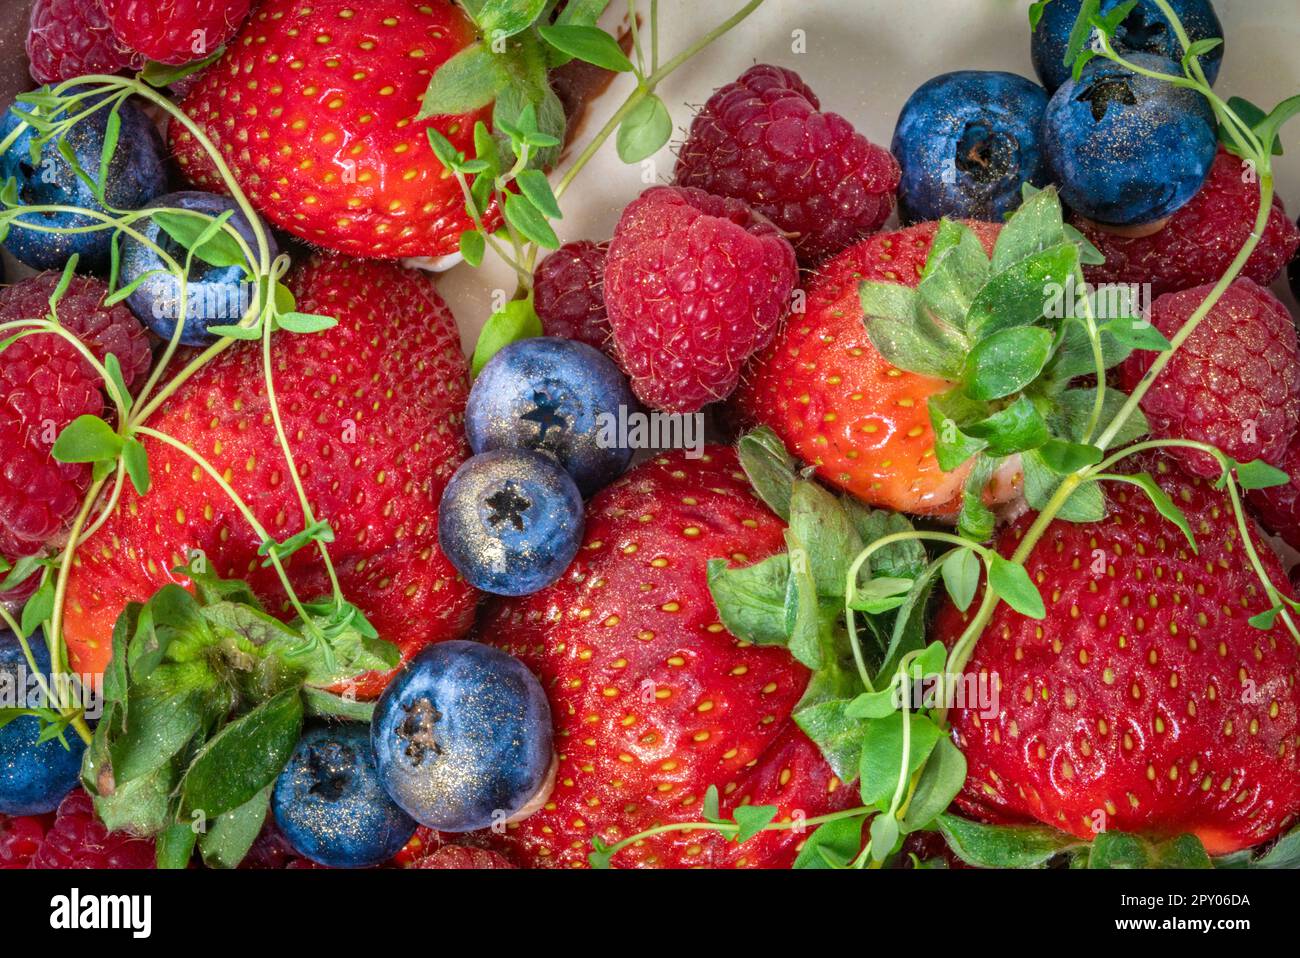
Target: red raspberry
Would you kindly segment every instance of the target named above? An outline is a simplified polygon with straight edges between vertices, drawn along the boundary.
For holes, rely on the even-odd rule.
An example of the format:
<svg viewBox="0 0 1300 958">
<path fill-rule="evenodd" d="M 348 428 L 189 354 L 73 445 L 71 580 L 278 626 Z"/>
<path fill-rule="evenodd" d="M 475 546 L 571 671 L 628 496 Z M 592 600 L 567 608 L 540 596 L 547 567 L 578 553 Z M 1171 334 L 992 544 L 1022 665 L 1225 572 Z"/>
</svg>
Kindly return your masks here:
<svg viewBox="0 0 1300 958">
<path fill-rule="evenodd" d="M 56 83 L 87 74 L 114 74 L 126 69 L 138 69 L 144 65 L 145 59 L 123 46 L 115 37 L 98 0 L 36 0 L 32 8 L 26 47 L 32 77 L 40 84 Z"/>
<path fill-rule="evenodd" d="M 653 186 L 624 209 L 606 260 L 606 301 L 617 350 L 637 396 L 650 407 L 679 412 L 694 412 L 711 402 L 726 398 L 737 385 L 744 360 L 771 340 L 787 310 L 798 277 L 794 249 L 770 223 L 754 215 L 743 203 L 690 188 Z"/>
<path fill-rule="evenodd" d="M 499 853 L 486 849 L 450 844 L 414 861 L 409 867 L 419 869 L 480 870 L 511 869 L 517 868 Z"/>
<path fill-rule="evenodd" d="M 149 869 L 156 867 L 153 840 L 135 838 L 124 832 L 109 832 L 95 816 L 90 796 L 83 789 L 76 789 L 65 798 L 58 808 L 53 825 L 29 864 L 30 868 L 53 869 Z"/>
<path fill-rule="evenodd" d="M 762 64 L 750 68 L 736 81 L 716 91 L 696 117 L 678 155 L 675 173 L 676 183 L 743 200 L 790 234 L 801 262 L 814 263 L 845 248 L 882 226 L 892 213 L 901 172 L 894 156 L 857 133 L 849 122 L 835 113 L 819 112 L 819 100 L 794 71 Z"/>
<path fill-rule="evenodd" d="M 0 438 L 0 554 L 11 560 L 38 552 L 65 529 L 79 505 L 91 478 L 89 465 L 58 463 L 50 455 L 50 449 L 60 430 L 80 415 L 101 415 L 105 402 L 89 367 L 73 345 L 55 334 L 43 333 L 20 338 L 0 353 Z"/>
<path fill-rule="evenodd" d="M 0 816 L 0 870 L 24 869 L 28 867 L 30 861 L 39 848 L 50 826 L 53 816 L 42 816 L 12 817 Z"/>
<path fill-rule="evenodd" d="M 290 870 L 327 868 L 300 856 L 283 837 L 270 817 L 238 867 L 247 870 Z"/>
<path fill-rule="evenodd" d="M 1300 369 L 1296 331 L 1290 314 L 1275 296 L 1249 279 L 1237 279 L 1176 354 L 1140 403 L 1155 436 L 1187 438 L 1209 443 L 1239 461 L 1280 461 L 1300 422 Z M 1152 306 L 1152 324 L 1170 339 L 1208 296 L 1213 286 L 1207 285 L 1159 297 Z M 1155 359 L 1156 353 L 1140 350 L 1120 366 L 1121 387 L 1131 392 Z M 1220 468 L 1206 453 L 1173 448 L 1168 451 L 1201 477 L 1217 476 Z"/>
<path fill-rule="evenodd" d="M 1278 536 L 1294 548 L 1300 549 L 1300 433 L 1292 441 L 1281 458 L 1272 463 L 1291 477 L 1289 483 L 1265 489 L 1253 490 L 1247 493 L 1247 500 L 1261 524 L 1271 533 Z M 1300 565 L 1292 575 L 1300 576 Z M 1300 588 L 1300 579 L 1295 579 L 1296 583 Z"/>
<path fill-rule="evenodd" d="M 576 340 L 612 354 L 612 342 L 604 295 L 604 270 L 609 244 L 584 240 L 565 244 L 542 260 L 534 275 L 534 303 L 545 335 Z"/>
<path fill-rule="evenodd" d="M 101 363 L 110 352 L 117 357 L 128 390 L 142 382 L 150 367 L 152 356 L 148 337 L 141 323 L 127 307 L 121 303 L 106 308 L 101 305 L 108 292 L 108 285 L 101 280 L 83 276 L 74 276 L 67 290 L 56 306 L 59 323 L 80 339 Z M 28 279 L 0 291 L 0 322 L 45 317 L 49 311 L 49 299 L 58 285 L 60 274 L 49 272 Z"/>
<path fill-rule="evenodd" d="M 1104 265 L 1085 268 L 1089 283 L 1151 283 L 1153 297 L 1217 281 L 1225 272 L 1252 232 L 1259 208 L 1259 186 L 1243 177 L 1242 160 L 1221 149 L 1204 186 L 1159 232 L 1143 237 L 1122 237 L 1074 215 L 1074 222 L 1107 259 Z M 1280 200 L 1275 197 L 1266 230 L 1241 275 L 1266 287 L 1283 271 L 1300 245 L 1300 230 L 1287 216 Z"/>
<path fill-rule="evenodd" d="M 170 64 L 183 64 L 206 58 L 233 37 L 249 11 L 251 0 L 174 0 L 166 5 L 153 0 L 100 0 L 114 32 L 123 44 L 153 60 Z"/>
</svg>

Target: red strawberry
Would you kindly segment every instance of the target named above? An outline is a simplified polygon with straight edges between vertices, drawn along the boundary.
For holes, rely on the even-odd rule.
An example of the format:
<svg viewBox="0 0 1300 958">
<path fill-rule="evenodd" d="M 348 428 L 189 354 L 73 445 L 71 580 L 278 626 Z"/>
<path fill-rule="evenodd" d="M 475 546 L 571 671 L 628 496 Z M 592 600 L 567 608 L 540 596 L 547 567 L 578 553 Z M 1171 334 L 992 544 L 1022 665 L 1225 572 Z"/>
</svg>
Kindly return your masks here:
<svg viewBox="0 0 1300 958">
<path fill-rule="evenodd" d="M 1300 808 L 1300 697 L 1296 688 L 1300 651 L 1282 623 L 1261 631 L 1246 621 L 1270 605 L 1244 554 L 1229 502 L 1203 479 L 1189 477 L 1168 459 L 1149 466 L 1195 531 L 1200 553 L 1194 553 L 1176 526 L 1161 517 L 1144 493 L 1126 484 L 1107 484 L 1110 515 L 1096 524 L 1052 523 L 1025 563 L 1048 608 L 1044 621 L 1028 619 L 1001 603 L 985 629 L 966 672 L 988 676 L 999 693 L 996 716 L 980 715 L 982 703 L 963 703 L 951 713 L 955 738 L 967 758 L 969 774 L 959 803 L 969 812 L 1033 818 L 1089 840 L 1099 828 L 1168 837 L 1191 832 L 1215 855 L 1265 842 L 1288 826 Z M 954 642 L 969 619 L 949 604 L 938 614 L 934 636 Z M 1035 517 L 1025 516 L 1001 535 L 998 550 L 1009 556 Z M 1290 594 L 1276 558 L 1262 541 L 1256 542 L 1265 568 L 1274 582 Z"/>
<path fill-rule="evenodd" d="M 409 655 L 431 641 L 460 636 L 470 625 L 476 598 L 437 547 L 437 503 L 447 479 L 468 453 L 461 423 L 469 383 L 454 319 L 425 274 L 391 265 L 330 258 L 313 262 L 290 278 L 300 311 L 337 316 L 337 327 L 305 338 L 283 333 L 276 343 L 275 384 L 282 416 L 309 500 L 318 516 L 330 522 L 337 538 L 330 550 L 346 596 L 366 613 L 379 632 Z M 273 570 L 261 567 L 257 537 L 219 488 L 183 454 L 147 439 L 153 486 L 143 498 L 128 488 L 110 519 L 80 550 L 68 589 L 66 631 L 72 661 L 78 671 L 100 672 L 108 660 L 111 626 L 127 601 L 144 599 L 175 577 L 170 570 L 199 548 L 218 574 L 244 576 L 276 612 L 286 608 Z M 273 535 L 282 539 L 302 528 L 302 517 L 268 411 L 258 348 L 235 346 L 205 367 L 175 393 L 148 425 L 196 448 L 221 472 Z M 327 579 L 314 547 L 294 553 L 287 564 L 300 597 L 328 595 Z M 386 684 L 384 675 L 360 682 L 359 695 L 374 695 Z"/>
<path fill-rule="evenodd" d="M 152 60 L 170 64 L 183 64 L 206 58 L 232 38 L 249 11 L 251 0 L 172 0 L 164 4 L 155 0 L 92 0 L 101 4 L 114 33 L 122 44 Z"/>
<path fill-rule="evenodd" d="M 691 188 L 652 187 L 625 208 L 610 246 L 605 269 L 605 298 L 616 346 L 637 397 L 652 407 L 677 412 L 693 412 L 710 402 L 725 399 L 736 386 L 744 360 L 770 341 L 787 309 L 798 276 L 793 248 L 770 223 L 754 215 L 744 204 Z"/>
<path fill-rule="evenodd" d="M 0 408 L 0 554 L 10 560 L 37 553 L 66 532 L 90 482 L 89 466 L 56 462 L 50 455 L 52 445 L 63 428 L 81 415 L 101 415 L 105 402 L 91 368 L 72 344 L 52 333 L 38 333 L 19 339 L 0 352 L 0 394 L 5 398 Z"/>
<path fill-rule="evenodd" d="M 87 74 L 114 74 L 128 68 L 137 69 L 144 65 L 144 58 L 128 49 L 115 37 L 99 0 L 36 0 L 31 9 L 30 29 L 25 43 L 32 77 L 40 84 L 56 83 Z"/>
<path fill-rule="evenodd" d="M 490 107 L 467 115 L 415 120 L 432 71 L 476 39 L 469 17 L 447 0 L 371 0 L 365 4 L 352 0 L 266 0 L 219 63 L 203 75 L 182 106 L 216 144 L 255 207 L 274 224 L 317 245 L 355 255 L 374 257 L 440 256 L 457 250 L 459 233 L 470 227 L 459 186 L 434 157 L 425 133 L 433 125 L 459 149 L 471 151 L 474 122 L 489 117 Z M 184 127 L 173 123 L 170 142 L 187 177 L 201 189 L 223 189 L 207 156 Z"/>
<path fill-rule="evenodd" d="M 1074 222 L 1105 257 L 1105 265 L 1086 267 L 1086 279 L 1091 283 L 1150 283 L 1153 297 L 1217 281 L 1226 271 L 1253 231 L 1259 208 L 1260 194 L 1257 182 L 1246 174 L 1242 159 L 1220 150 L 1204 187 L 1157 232 L 1142 237 L 1125 237 L 1074 216 Z M 1260 243 L 1241 274 L 1265 287 L 1275 280 L 1300 246 L 1300 231 L 1286 214 L 1280 199 L 1276 199 Z"/>
<path fill-rule="evenodd" d="M 449 844 L 428 855 L 415 860 L 409 867 L 417 869 L 454 870 L 495 870 L 516 868 L 508 860 L 498 853 L 487 849 L 477 848 L 461 845 Z"/>
<path fill-rule="evenodd" d="M 857 288 L 863 280 L 917 285 L 938 225 L 927 223 L 869 238 L 831 260 L 818 271 L 807 290 L 806 313 L 792 315 L 771 346 L 752 360 L 734 401 L 746 418 L 774 429 L 793 454 L 816 467 L 820 477 L 874 505 L 917 514 L 951 514 L 957 512 L 966 469 L 944 474 L 933 456 L 934 437 L 927 409 L 928 397 L 951 388 L 952 384 L 894 368 L 879 354 L 867 336 Z M 969 223 L 990 252 L 999 230 L 993 224 Z"/>
<path fill-rule="evenodd" d="M 609 244 L 584 240 L 565 244 L 542 260 L 535 273 L 534 284 L 535 309 L 541 322 L 544 335 L 578 340 L 608 353 L 614 352 L 603 290 L 605 262 Z"/>
<path fill-rule="evenodd" d="M 1165 368 L 1140 403 L 1156 437 L 1177 436 L 1209 443 L 1239 461 L 1280 461 L 1300 422 L 1300 352 L 1293 320 L 1284 305 L 1267 290 L 1246 279 L 1239 279 L 1229 288 Z M 1213 287 L 1209 285 L 1159 297 L 1153 305 L 1151 321 L 1166 337 L 1172 338 L 1204 301 Z M 1134 353 L 1119 369 L 1122 387 L 1131 393 L 1151 366 L 1156 354 L 1148 350 Z M 1195 451 L 1171 449 L 1172 453 L 1200 476 L 1218 476 L 1220 469 L 1211 455 Z"/>
<path fill-rule="evenodd" d="M 79 787 L 69 794 L 59 806 L 53 824 L 26 867 L 44 869 L 152 869 L 155 865 L 155 849 L 153 840 L 135 838 L 124 832 L 109 832 L 95 816 L 91 797 Z"/>
<path fill-rule="evenodd" d="M 509 828 L 499 843 L 523 866 L 584 867 L 593 835 L 612 843 L 660 823 L 700 820 L 702 799 L 710 784 L 719 788 L 724 814 L 740 803 L 779 805 L 779 820 L 801 811 L 810 817 L 855 801 L 854 789 L 840 786 L 816 748 L 791 721 L 790 714 L 808 682 L 808 672 L 783 649 L 742 644 L 720 624 L 706 581 L 706 560 L 720 556 L 744 565 L 783 550 L 783 524 L 755 499 L 731 449 L 711 445 L 700 460 L 674 452 L 637 467 L 591 500 L 580 554 L 560 581 L 529 598 L 496 601 L 487 612 L 481 635 L 520 658 L 539 675 L 549 694 L 560 756 L 555 790 L 543 809 Z M 711 832 L 663 833 L 618 853 L 614 866 L 782 867 L 791 863 L 803 838 L 793 831 L 769 831 L 739 846 Z"/>
<path fill-rule="evenodd" d="M 820 111 L 819 99 L 794 71 L 761 63 L 747 70 L 740 78 L 716 91 L 693 121 L 689 133 L 678 154 L 674 182 L 742 200 L 790 234 L 801 262 L 815 262 L 842 250 L 882 226 L 892 213 L 901 170 L 890 152 L 872 144 L 838 114 Z"/>
<path fill-rule="evenodd" d="M 74 276 L 57 306 L 58 322 L 89 347 L 92 354 L 102 363 L 108 354 L 115 354 L 121 367 L 125 384 L 129 390 L 142 383 L 151 366 L 152 356 L 149 340 L 141 323 L 123 303 L 105 308 L 102 304 L 109 291 L 107 283 L 94 277 Z M 0 290 L 0 322 L 46 317 L 49 312 L 49 300 L 59 284 L 60 273 L 47 272 Z"/>
<path fill-rule="evenodd" d="M 0 816 L 0 870 L 26 869 L 39 849 L 50 827 L 52 816 L 42 816 L 17 817 Z"/>
</svg>

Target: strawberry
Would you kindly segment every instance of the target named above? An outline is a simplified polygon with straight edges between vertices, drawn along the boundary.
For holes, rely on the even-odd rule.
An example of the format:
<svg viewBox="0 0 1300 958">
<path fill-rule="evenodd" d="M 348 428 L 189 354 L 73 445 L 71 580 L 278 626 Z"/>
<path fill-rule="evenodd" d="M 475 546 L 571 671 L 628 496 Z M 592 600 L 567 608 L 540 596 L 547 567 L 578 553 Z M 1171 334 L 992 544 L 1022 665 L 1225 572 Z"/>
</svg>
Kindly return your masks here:
<svg viewBox="0 0 1300 958">
<path fill-rule="evenodd" d="M 444 485 L 468 452 L 461 425 L 468 387 L 466 366 L 453 318 L 426 275 L 396 266 L 325 257 L 292 274 L 290 283 L 302 311 L 337 316 L 338 326 L 310 337 L 276 334 L 275 384 L 282 416 L 309 501 L 336 533 L 331 552 L 345 596 L 367 614 L 378 631 L 409 656 L 431 641 L 458 636 L 471 625 L 475 594 L 455 573 L 437 545 L 437 504 Z M 243 575 L 274 611 L 288 611 L 274 571 L 262 567 L 257 536 L 216 484 L 182 453 L 146 438 L 153 486 L 143 498 L 129 488 L 104 526 L 80 548 L 67 592 L 67 640 L 77 670 L 101 672 L 109 656 L 108 639 L 115 619 L 128 601 L 145 599 L 168 581 L 184 581 L 170 570 L 200 550 L 218 573 Z M 204 367 L 179 389 L 147 424 L 196 449 L 220 471 L 273 535 L 282 540 L 302 529 L 302 516 L 268 410 L 259 347 L 235 346 Z M 286 561 L 296 591 L 305 599 L 328 594 L 328 582 L 315 548 L 305 548 Z M 373 675 L 359 683 L 358 695 L 377 695 L 386 677 Z"/>
<path fill-rule="evenodd" d="M 550 698 L 559 757 L 555 789 L 544 808 L 508 829 L 498 843 L 521 866 L 583 867 L 595 835 L 611 843 L 657 824 L 700 820 L 706 789 L 717 786 L 724 816 L 741 803 L 778 805 L 778 821 L 802 812 L 809 817 L 855 802 L 854 789 L 841 786 L 815 747 L 789 719 L 808 682 L 808 672 L 783 649 L 740 642 L 722 626 L 706 582 L 706 560 L 717 556 L 745 565 L 783 550 L 783 524 L 755 498 L 731 448 L 709 446 L 698 460 L 675 451 L 637 467 L 591 500 L 580 554 L 559 582 L 529 597 L 497 601 L 487 609 L 480 634 L 521 659 L 540 676 Z M 765 832 L 739 846 L 710 831 L 668 832 L 631 846 L 613 857 L 614 866 L 782 867 L 790 865 L 803 839 L 795 830 Z"/>
<path fill-rule="evenodd" d="M 184 64 L 207 57 L 230 39 L 248 13 L 252 0 L 172 0 L 164 4 L 151 0 L 93 0 L 101 5 L 116 38 L 124 46 L 155 61 L 171 64 Z"/>
<path fill-rule="evenodd" d="M 460 189 L 432 154 L 425 130 L 435 127 L 459 149 L 471 152 L 475 121 L 487 118 L 491 108 L 424 121 L 416 118 L 432 72 L 475 39 L 472 22 L 449 0 L 371 0 L 320 0 L 304 6 L 299 0 L 269 0 L 261 5 L 219 63 L 205 73 L 181 105 L 213 141 L 256 208 L 274 224 L 317 245 L 355 255 L 387 258 L 446 255 L 457 249 L 459 233 L 470 227 Z M 221 192 L 222 184 L 208 156 L 185 127 L 173 123 L 169 138 L 183 172 L 199 188 Z"/>
<path fill-rule="evenodd" d="M 1117 482 L 1105 486 L 1111 512 L 1103 522 L 1084 524 L 1054 521 L 1025 563 L 1048 608 L 1044 621 L 1030 620 L 1001 603 L 983 632 L 966 672 L 995 677 L 1000 696 L 996 718 L 980 717 L 980 704 L 959 702 L 951 716 L 955 738 L 970 768 L 959 806 L 981 817 L 1036 819 L 1088 840 L 1100 829 L 1145 833 L 1158 838 L 1194 833 L 1214 855 L 1263 843 L 1286 828 L 1300 810 L 1300 696 L 1296 688 L 1300 651 L 1280 620 L 1263 631 L 1247 622 L 1270 604 L 1244 555 L 1230 504 L 1224 495 L 1165 458 L 1148 463 L 1148 470 L 1186 516 L 1200 549 L 1194 553 L 1181 533 L 1137 488 Z M 948 603 L 936 617 L 934 637 L 952 644 L 969 619 Z M 1030 514 L 1003 531 L 998 551 L 1009 556 L 1034 518 Z M 1265 571 L 1289 595 L 1276 555 L 1256 539 Z"/>
<path fill-rule="evenodd" d="M 917 286 L 938 224 L 928 223 L 871 237 L 829 261 L 812 279 L 807 291 L 805 315 L 793 314 L 772 344 L 751 361 L 734 401 L 745 419 L 771 427 L 793 453 L 815 467 L 822 478 L 873 505 L 910 513 L 946 515 L 956 513 L 967 468 L 945 474 L 934 458 L 934 436 L 927 408 L 928 397 L 951 388 L 951 383 L 898 369 L 885 360 L 868 339 L 858 293 L 859 282 L 871 280 Z M 981 223 L 969 224 L 989 251 L 998 236 L 998 226 Z"/>
</svg>

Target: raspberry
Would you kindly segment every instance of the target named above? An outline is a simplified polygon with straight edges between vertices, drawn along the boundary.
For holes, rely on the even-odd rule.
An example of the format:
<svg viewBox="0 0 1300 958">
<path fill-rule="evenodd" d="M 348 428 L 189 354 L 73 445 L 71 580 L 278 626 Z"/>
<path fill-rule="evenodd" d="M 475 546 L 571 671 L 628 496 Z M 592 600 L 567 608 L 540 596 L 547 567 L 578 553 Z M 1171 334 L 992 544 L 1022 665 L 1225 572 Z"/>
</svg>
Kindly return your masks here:
<svg viewBox="0 0 1300 958">
<path fill-rule="evenodd" d="M 617 226 L 606 261 L 606 301 L 617 350 L 637 396 L 649 406 L 670 411 L 693 412 L 730 394 L 737 384 L 744 360 L 771 340 L 788 307 L 798 277 L 794 249 L 770 223 L 755 216 L 743 203 L 692 188 L 652 187 L 626 207 Z"/>
<path fill-rule="evenodd" d="M 1292 440 L 1281 458 L 1272 463 L 1292 478 L 1283 485 L 1247 492 L 1247 500 L 1261 524 L 1271 533 L 1278 536 L 1294 548 L 1300 549 L 1300 434 Z"/>
<path fill-rule="evenodd" d="M 12 817 L 0 816 L 0 870 L 7 870 L 27 868 L 31 859 L 37 852 L 49 828 L 53 816 L 38 816 Z"/>
<path fill-rule="evenodd" d="M 140 322 L 123 303 L 106 308 L 101 305 L 108 292 L 107 283 L 91 277 L 74 276 L 67 290 L 56 306 L 59 322 L 82 341 L 101 364 L 110 352 L 117 357 L 128 390 L 141 382 L 149 369 L 152 357 L 149 340 Z M 49 299 L 57 287 L 60 277 L 57 273 L 47 272 L 0 291 L 0 322 L 45 317 L 49 311 Z"/>
<path fill-rule="evenodd" d="M 675 171 L 676 183 L 743 200 L 794 237 L 793 242 L 801 262 L 814 263 L 845 248 L 883 225 L 893 211 L 901 170 L 890 152 L 872 144 L 839 115 L 820 111 L 819 99 L 793 71 L 762 63 L 747 70 L 738 80 L 717 90 L 694 119 L 688 135 L 679 152 Z"/>
<path fill-rule="evenodd" d="M 544 335 L 577 340 L 612 355 L 611 333 L 605 304 L 603 275 L 609 244 L 583 240 L 566 244 L 542 260 L 535 273 L 534 289 L 535 309 L 541 321 Z"/>
<path fill-rule="evenodd" d="M 128 68 L 137 70 L 144 65 L 145 59 L 124 47 L 115 37 L 98 0 L 36 0 L 32 8 L 26 47 L 32 77 L 40 84 L 56 83 L 87 74 L 114 74 Z"/>
<path fill-rule="evenodd" d="M 1105 265 L 1086 267 L 1086 279 L 1091 283 L 1150 283 L 1153 297 L 1219 280 L 1251 234 L 1258 213 L 1260 194 L 1256 183 L 1243 176 L 1242 160 L 1221 149 L 1201 190 L 1156 233 L 1141 237 L 1123 237 L 1074 215 L 1074 222 L 1105 257 Z M 1275 197 L 1267 226 L 1242 275 L 1266 287 L 1283 271 L 1300 245 L 1300 230 L 1287 216 L 1280 200 Z"/>
<path fill-rule="evenodd" d="M 89 465 L 60 463 L 51 458 L 50 449 L 60 430 L 80 415 L 101 415 L 105 402 L 87 363 L 69 342 L 53 334 L 36 334 L 17 340 L 0 353 L 0 393 L 6 400 L 0 407 L 0 554 L 11 560 L 37 552 L 65 529 L 90 482 Z"/>
<path fill-rule="evenodd" d="M 251 0 L 174 0 L 167 4 L 160 4 L 155 0 L 100 0 L 114 32 L 123 44 L 153 60 L 170 64 L 183 64 L 206 58 L 233 37 L 249 11 Z"/>
<path fill-rule="evenodd" d="M 500 854 L 492 850 L 449 844 L 428 855 L 414 861 L 409 867 L 419 869 L 489 870 L 500 869 L 512 869 L 516 867 Z"/>
<path fill-rule="evenodd" d="M 76 789 L 59 805 L 54 822 L 39 849 L 30 861 L 29 868 L 55 869 L 150 869 L 155 867 L 154 841 L 135 837 L 123 832 L 111 832 L 95 817 L 91 798 L 83 789 Z"/>
<path fill-rule="evenodd" d="M 257 838 L 238 867 L 247 870 L 282 870 L 321 869 L 326 867 L 298 855 L 283 837 L 273 820 L 269 816 Z"/>
<path fill-rule="evenodd" d="M 1208 443 L 1241 462 L 1259 459 L 1275 463 L 1281 460 L 1300 422 L 1300 370 L 1296 331 L 1287 309 L 1270 292 L 1247 279 L 1237 279 L 1175 355 L 1140 403 L 1156 437 L 1185 437 Z M 1172 338 L 1213 289 L 1207 285 L 1159 297 L 1152 306 L 1152 323 L 1167 337 Z M 1122 388 L 1132 391 L 1154 360 L 1155 352 L 1137 351 L 1120 367 Z M 1168 450 L 1199 476 L 1218 476 L 1220 468 L 1208 454 L 1176 448 Z"/>
</svg>

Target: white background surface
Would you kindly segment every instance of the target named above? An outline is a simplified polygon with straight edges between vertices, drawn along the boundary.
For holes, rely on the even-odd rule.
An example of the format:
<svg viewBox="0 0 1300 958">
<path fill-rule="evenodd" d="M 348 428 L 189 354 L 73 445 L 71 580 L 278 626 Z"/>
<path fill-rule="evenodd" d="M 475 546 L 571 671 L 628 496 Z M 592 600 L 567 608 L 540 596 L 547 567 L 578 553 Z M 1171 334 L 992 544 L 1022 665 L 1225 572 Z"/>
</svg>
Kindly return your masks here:
<svg viewBox="0 0 1300 958">
<path fill-rule="evenodd" d="M 671 76 L 658 89 L 675 119 L 674 143 L 653 157 L 657 182 L 671 181 L 674 158 L 672 148 L 684 135 L 694 111 L 719 86 L 729 82 L 757 61 L 795 68 L 819 96 L 823 109 L 841 113 L 872 141 L 888 148 L 899 109 L 913 90 L 934 75 L 958 69 L 1001 69 L 1035 78 L 1029 55 L 1028 0 L 768 0 L 742 24 Z M 1218 0 L 1215 5 L 1225 29 L 1225 62 L 1215 90 L 1224 96 L 1240 95 L 1266 108 L 1300 91 L 1300 0 Z M 623 206 L 644 189 L 641 166 L 627 167 L 617 159 L 612 140 L 583 172 L 561 202 L 566 216 L 557 229 L 561 239 L 608 239 Z M 510 272 L 502 263 L 487 261 L 478 271 L 461 264 L 440 278 L 440 288 L 455 312 L 468 350 L 488 315 L 493 289 L 514 290 Z M 742 6 L 744 0 L 660 0 L 661 60 L 667 60 Z M 1300 123 L 1298 119 L 1282 137 L 1293 149 L 1275 160 L 1279 194 L 1294 198 L 1292 214 L 1300 213 Z M 579 150 L 632 90 L 632 78 L 623 75 L 596 103 L 578 135 Z M 614 0 L 606 26 L 613 30 L 626 7 L 622 0 Z M 792 31 L 806 32 L 807 52 L 792 53 Z M 648 13 L 648 0 L 636 3 L 643 17 Z"/>
</svg>

